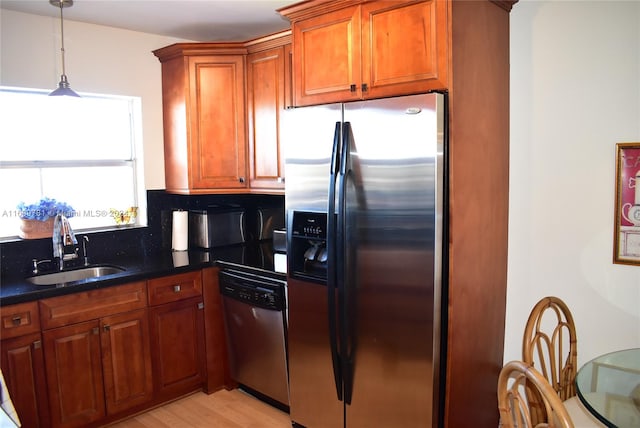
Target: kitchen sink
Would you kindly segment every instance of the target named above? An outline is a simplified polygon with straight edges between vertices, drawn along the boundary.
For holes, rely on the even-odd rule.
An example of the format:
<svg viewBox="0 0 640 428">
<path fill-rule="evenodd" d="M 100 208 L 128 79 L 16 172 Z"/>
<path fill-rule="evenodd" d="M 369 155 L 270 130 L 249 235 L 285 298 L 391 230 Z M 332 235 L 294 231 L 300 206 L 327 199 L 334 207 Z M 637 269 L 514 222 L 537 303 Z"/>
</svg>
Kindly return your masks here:
<svg viewBox="0 0 640 428">
<path fill-rule="evenodd" d="M 27 281 L 35 285 L 52 285 L 78 281 L 93 278 L 97 278 L 118 273 L 124 272 L 124 269 L 116 266 L 94 266 L 73 270 L 40 275 L 27 278 Z"/>
</svg>

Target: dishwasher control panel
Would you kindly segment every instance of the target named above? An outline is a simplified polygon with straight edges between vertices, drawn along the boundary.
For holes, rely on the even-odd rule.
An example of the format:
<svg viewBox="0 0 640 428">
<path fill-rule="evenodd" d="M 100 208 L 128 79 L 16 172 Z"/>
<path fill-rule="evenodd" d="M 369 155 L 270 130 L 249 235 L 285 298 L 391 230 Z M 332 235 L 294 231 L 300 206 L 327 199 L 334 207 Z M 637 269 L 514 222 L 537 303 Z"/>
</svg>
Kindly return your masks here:
<svg viewBox="0 0 640 428">
<path fill-rule="evenodd" d="M 219 274 L 221 294 L 249 304 L 268 309 L 280 311 L 284 309 L 285 305 L 284 292 L 284 282 L 228 270 L 222 270 Z"/>
</svg>

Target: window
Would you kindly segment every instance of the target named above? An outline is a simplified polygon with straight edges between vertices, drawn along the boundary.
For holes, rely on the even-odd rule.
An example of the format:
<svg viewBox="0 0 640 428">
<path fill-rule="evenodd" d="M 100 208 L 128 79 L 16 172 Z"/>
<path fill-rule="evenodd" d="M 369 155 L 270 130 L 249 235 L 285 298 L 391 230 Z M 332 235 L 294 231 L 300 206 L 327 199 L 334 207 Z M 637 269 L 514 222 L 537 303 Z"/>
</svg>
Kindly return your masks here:
<svg viewBox="0 0 640 428">
<path fill-rule="evenodd" d="M 74 230 L 101 229 L 133 224 L 144 225 L 146 216 L 142 163 L 141 101 L 136 97 L 84 94 L 81 98 L 67 97 L 49 97 L 47 91 L 0 87 L 0 114 L 2 118 L 0 129 L 0 185 L 2 196 L 0 200 L 0 237 L 13 237 L 18 236 L 21 210 L 17 208 L 22 201 L 27 205 L 36 203 L 42 198 L 51 198 L 71 205 L 74 214 L 69 220 Z M 128 217 L 132 212 L 138 212 L 136 217 Z"/>
</svg>

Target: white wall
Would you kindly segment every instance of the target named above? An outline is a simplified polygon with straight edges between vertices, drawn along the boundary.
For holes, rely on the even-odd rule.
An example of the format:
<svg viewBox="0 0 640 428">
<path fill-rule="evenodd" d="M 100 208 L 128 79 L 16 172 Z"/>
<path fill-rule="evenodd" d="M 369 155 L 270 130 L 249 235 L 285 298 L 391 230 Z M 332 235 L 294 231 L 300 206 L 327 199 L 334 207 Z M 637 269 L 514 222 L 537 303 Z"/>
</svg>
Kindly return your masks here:
<svg viewBox="0 0 640 428">
<path fill-rule="evenodd" d="M 640 347 L 640 267 L 612 264 L 614 216 L 615 143 L 640 141 L 640 1 L 549 1 L 521 0 L 514 6 L 511 16 L 511 125 L 509 250 L 505 361 L 521 358 L 522 333 L 530 310 L 539 299 L 547 295 L 556 295 L 563 299 L 571 309 L 577 325 L 579 366 L 600 354 L 623 348 Z"/>
<path fill-rule="evenodd" d="M 78 92 L 103 93 L 142 97 L 145 187 L 149 189 L 164 189 L 164 171 L 162 120 L 161 64 L 151 51 L 184 40 L 108 27 L 76 22 L 65 19 L 64 23 L 66 72 L 72 89 Z M 15 12 L 2 9 L 0 13 L 0 85 L 42 89 L 56 89 L 61 74 L 60 19 Z"/>
<path fill-rule="evenodd" d="M 599 354 L 617 349 L 640 346 L 640 267 L 612 264 L 615 146 L 617 142 L 640 141 L 640 1 L 556 1 L 550 2 L 519 0 L 511 14 L 511 152 L 509 268 L 505 350 L 505 360 L 519 359 L 524 325 L 530 309 L 544 295 L 557 295 L 568 303 L 578 324 L 579 362 L 583 363 Z M 64 20 L 67 72 L 72 88 L 79 91 L 135 95 L 143 99 L 145 177 L 147 189 L 164 189 L 160 64 L 150 51 L 181 40 Z M 59 79 L 59 20 L 1 10 L 0 85 L 42 88 L 55 88 Z"/>
</svg>

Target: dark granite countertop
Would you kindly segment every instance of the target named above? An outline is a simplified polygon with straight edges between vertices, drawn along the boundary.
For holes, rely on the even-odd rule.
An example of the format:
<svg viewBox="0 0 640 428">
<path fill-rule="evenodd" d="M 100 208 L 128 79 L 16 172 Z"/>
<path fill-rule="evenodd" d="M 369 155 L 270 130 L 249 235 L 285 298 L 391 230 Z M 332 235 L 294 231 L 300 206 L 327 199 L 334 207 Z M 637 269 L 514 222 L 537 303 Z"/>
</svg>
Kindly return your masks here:
<svg viewBox="0 0 640 428">
<path fill-rule="evenodd" d="M 208 251 L 200 250 L 181 252 L 173 252 L 168 250 L 137 256 L 131 256 L 116 258 L 102 262 L 96 261 L 91 265 L 96 266 L 110 265 L 124 268 L 123 272 L 96 278 L 92 278 L 64 284 L 44 286 L 31 284 L 25 278 L 15 277 L 3 277 L 0 286 L 0 306 L 4 306 L 83 291 L 112 286 L 200 269 L 210 266 L 219 266 L 245 270 L 254 273 L 282 279 L 286 279 L 286 275 L 273 271 L 272 253 L 267 250 L 271 243 L 257 243 L 257 244 L 226 247 L 215 249 Z"/>
</svg>

